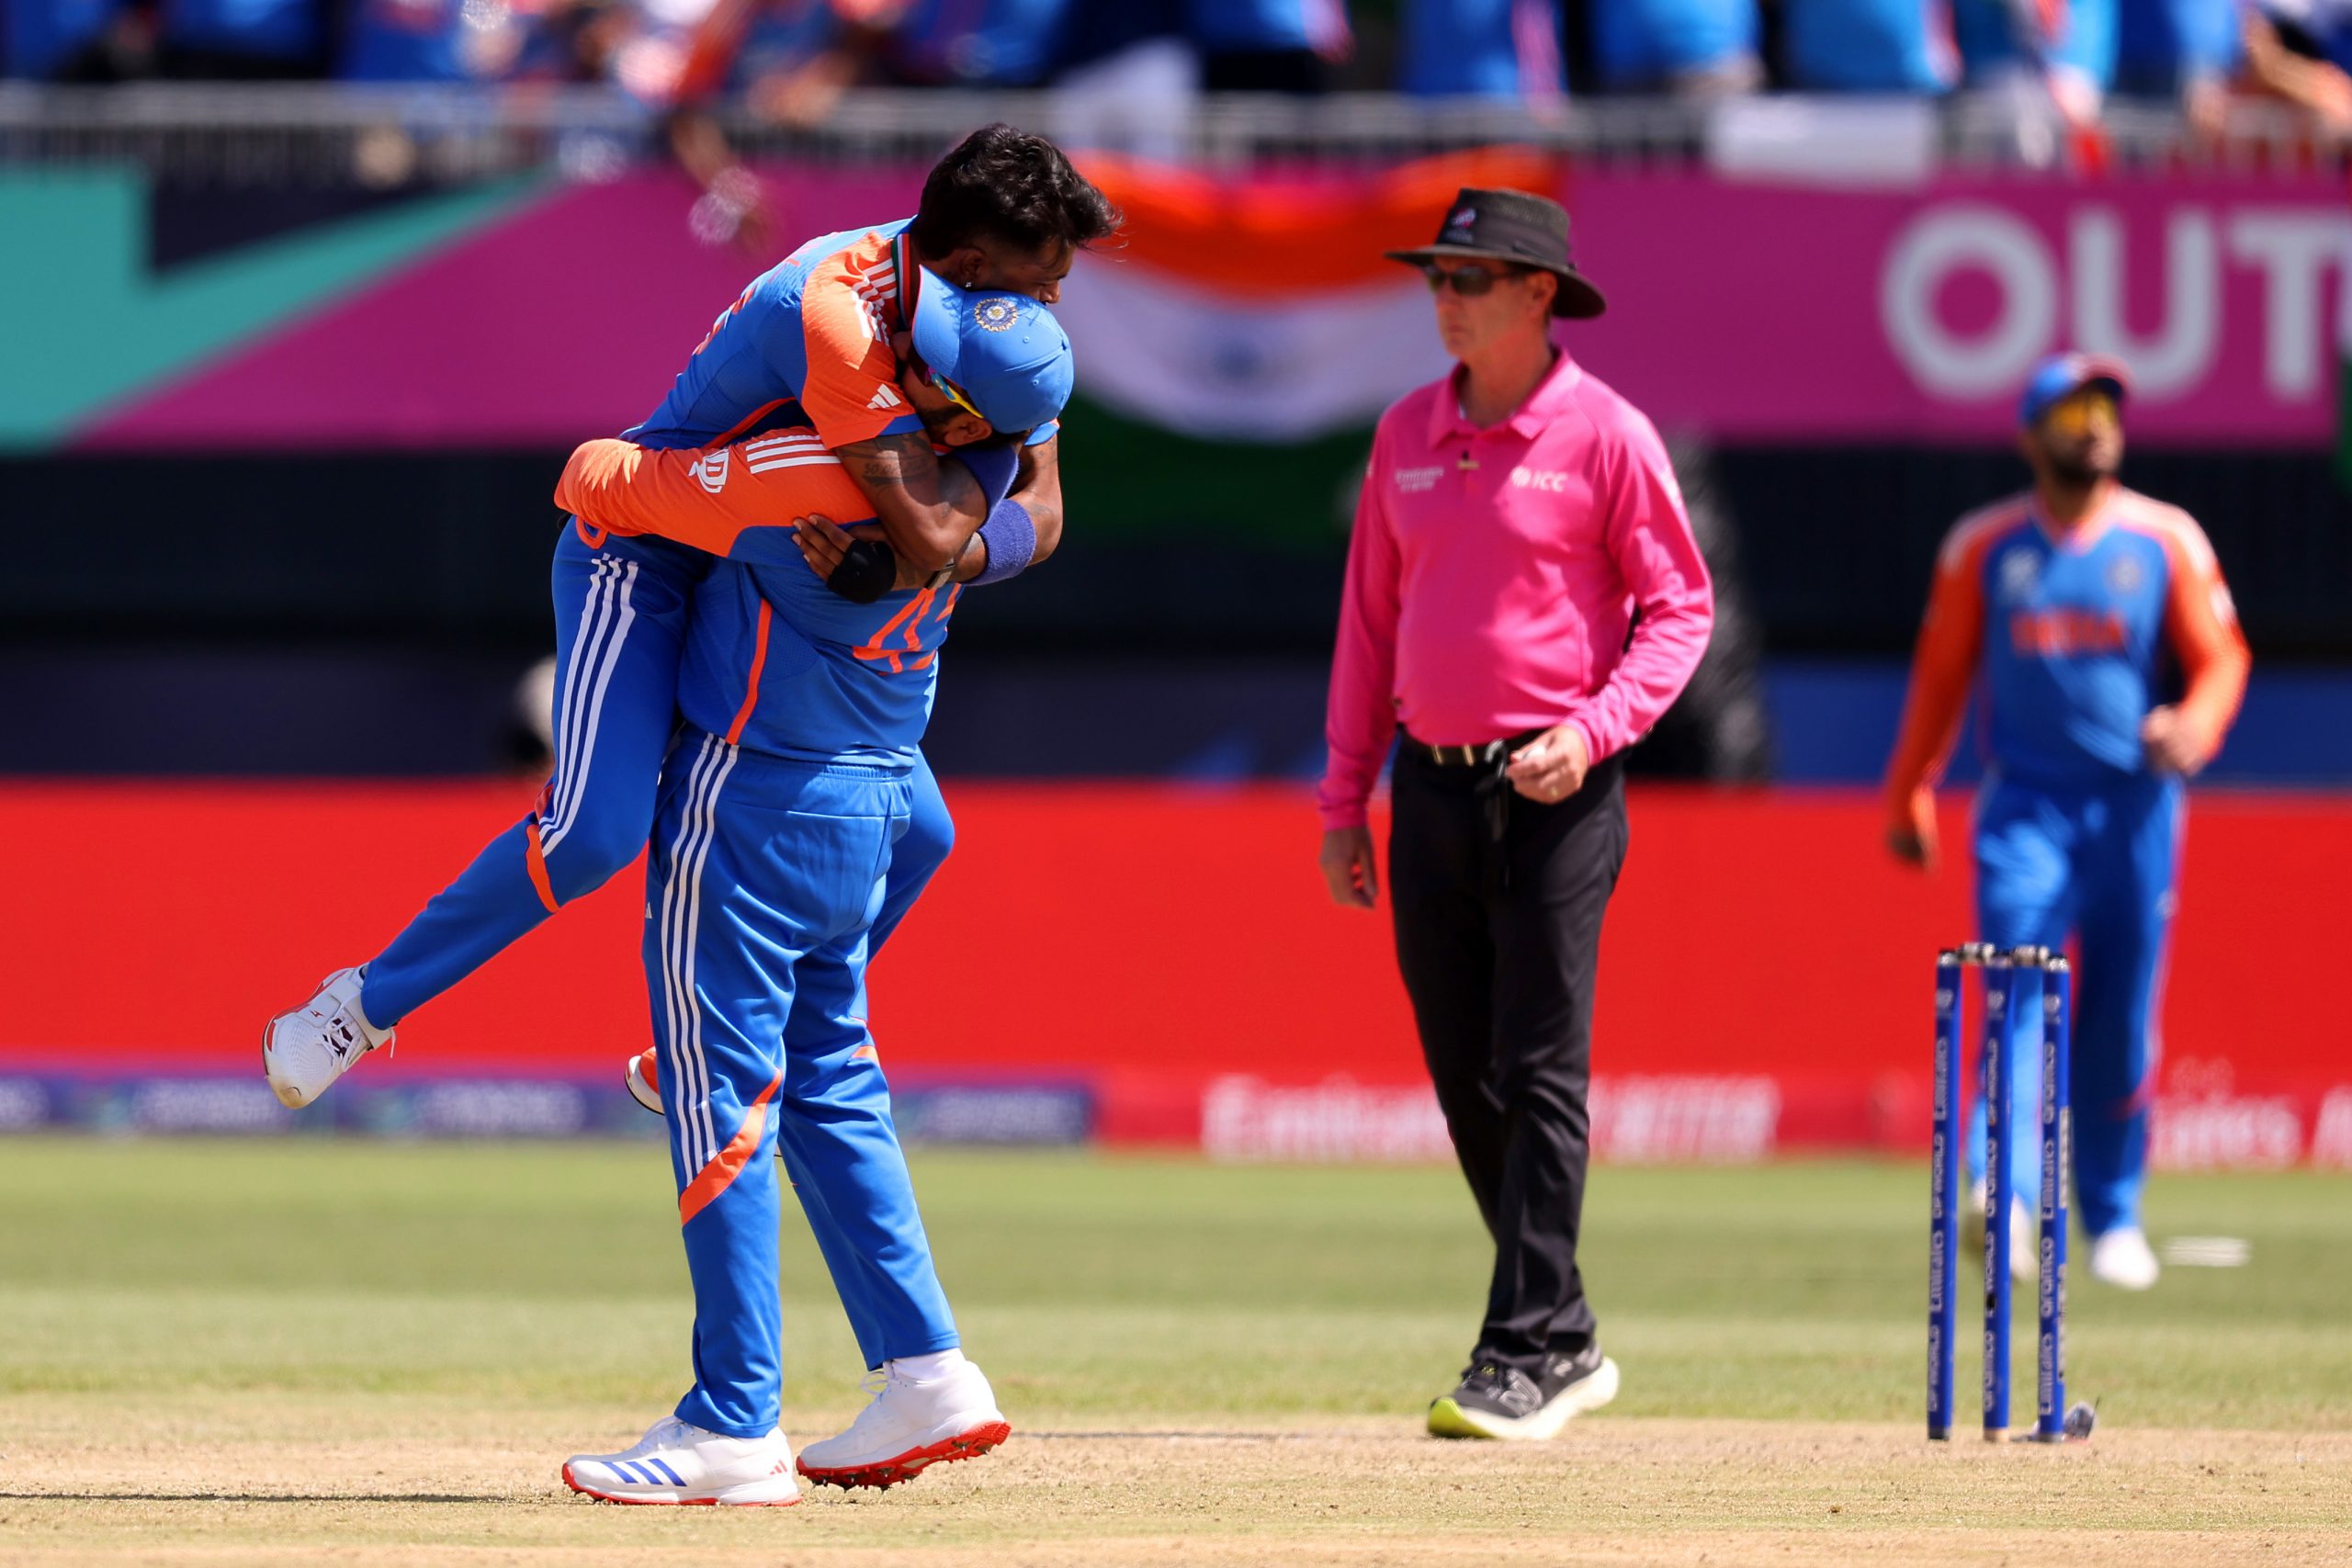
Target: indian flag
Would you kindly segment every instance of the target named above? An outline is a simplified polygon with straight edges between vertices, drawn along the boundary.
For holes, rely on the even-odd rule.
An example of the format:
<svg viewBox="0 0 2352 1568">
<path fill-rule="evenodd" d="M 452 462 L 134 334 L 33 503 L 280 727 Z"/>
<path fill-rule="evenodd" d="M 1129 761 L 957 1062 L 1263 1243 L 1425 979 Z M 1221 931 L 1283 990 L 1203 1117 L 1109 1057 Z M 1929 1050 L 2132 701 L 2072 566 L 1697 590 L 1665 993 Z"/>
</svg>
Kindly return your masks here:
<svg viewBox="0 0 2352 1568">
<path fill-rule="evenodd" d="M 1563 177 L 1557 162 L 1519 150 L 1480 150 L 1363 174 L 1229 180 L 1100 154 L 1081 160 L 1082 170 L 1126 212 L 1125 244 L 1080 260 L 1056 310 L 1080 350 L 1077 394 L 1065 423 L 1064 462 L 1073 482 L 1117 499 L 1104 509 L 1127 526 L 1181 525 L 1229 517 L 1261 542 L 1326 546 L 1351 510 L 1353 487 L 1376 417 L 1396 397 L 1446 370 L 1424 280 L 1382 255 L 1384 251 L 1427 243 L 1462 186 L 1558 191 Z"/>
</svg>

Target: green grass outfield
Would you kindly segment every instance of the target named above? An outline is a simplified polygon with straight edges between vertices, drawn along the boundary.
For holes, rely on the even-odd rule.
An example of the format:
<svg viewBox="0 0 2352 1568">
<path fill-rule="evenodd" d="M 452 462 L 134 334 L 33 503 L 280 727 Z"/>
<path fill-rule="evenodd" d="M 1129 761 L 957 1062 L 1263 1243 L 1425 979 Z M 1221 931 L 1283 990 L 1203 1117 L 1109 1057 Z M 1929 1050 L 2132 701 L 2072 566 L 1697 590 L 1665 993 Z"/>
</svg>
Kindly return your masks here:
<svg viewBox="0 0 2352 1568">
<path fill-rule="evenodd" d="M 1608 1348 L 1625 1370 L 1619 1404 L 1536 1455 L 1419 1439 L 1419 1412 L 1457 1372 L 1481 1314 L 1487 1250 L 1466 1194 L 1450 1168 L 1238 1168 L 1080 1154 L 917 1153 L 916 1177 L 963 1332 L 1027 1443 L 883 1495 L 792 1511 L 844 1552 L 928 1547 L 996 1563 L 1144 1560 L 1150 1541 L 1195 1540 L 1202 1562 L 1258 1562 L 1255 1549 L 1207 1550 L 1276 1531 L 1284 1562 L 1391 1562 L 1363 1543 L 1415 1543 L 1407 1562 L 1491 1555 L 1489 1538 L 1450 1531 L 1578 1528 L 1592 1488 L 1635 1487 L 1611 1521 L 1647 1532 L 1622 1561 L 1664 1560 L 1639 1541 L 1804 1562 L 1812 1530 L 1885 1529 L 1823 1550 L 1948 1562 L 2018 1550 L 2031 1523 L 2076 1561 L 2132 1561 L 2140 1548 L 2066 1530 L 2179 1530 L 2199 1561 L 2351 1559 L 2352 1449 L 2352 1179 L 2316 1175 L 2158 1179 L 2151 1232 L 2246 1237 L 2249 1267 L 2170 1269 L 2156 1292 L 2125 1296 L 2076 1276 L 2070 1325 L 2070 1393 L 2100 1403 L 2100 1435 L 2084 1470 L 2079 1454 L 1997 1455 L 1921 1441 L 1926 1176 L 1917 1165 L 1803 1162 L 1739 1169 L 1600 1169 L 1592 1179 L 1584 1258 Z M 659 1146 L 41 1140 L 0 1143 L 0 1562 L 298 1561 L 333 1542 L 409 1562 L 464 1545 L 582 1562 L 616 1539 L 634 1562 L 679 1540 L 564 1496 L 554 1477 L 565 1451 L 622 1443 L 670 1406 L 685 1383 L 689 1306 L 666 1166 Z M 796 1213 L 786 1221 L 786 1429 L 801 1440 L 833 1430 L 858 1406 L 859 1359 Z M 1248 1482 L 1225 1480 L 1205 1457 L 1117 1444 L 1172 1431 L 1254 1434 Z M 2031 1292 L 2018 1292 L 2017 1424 L 2031 1421 Z M 1203 1485 L 1261 1501 L 1195 1518 Z M 1084 1510 L 1042 1506 L 1048 1486 L 1093 1487 Z M 753 1526 L 702 1524 L 703 1554 Z M 286 1501 L 327 1510 L 290 1535 Z M 1959 1371 L 1962 1411 L 1973 1407 L 1973 1357 Z"/>
<path fill-rule="evenodd" d="M 638 1401 L 657 1415 L 684 1386 L 689 1308 L 666 1168 L 655 1146 L 40 1141 L 1 1142 L 0 1392 L 127 1393 L 164 1389 L 455 1392 L 526 1400 Z M 1483 1307 L 1487 1247 L 1458 1176 L 1447 1169 L 1237 1168 L 1073 1154 L 916 1154 L 918 1186 L 968 1347 L 1031 1422 L 1147 1414 L 1174 1421 L 1344 1412 L 1410 1417 L 1459 1371 Z M 1720 1169 L 1601 1169 L 1592 1178 L 1584 1258 L 1607 1346 L 1626 1370 L 1622 1414 L 1908 1421 L 1919 1414 L 1923 1355 L 1924 1175 L 1914 1166 L 1809 1163 Z M 2115 1425 L 2352 1428 L 2352 1179 L 2291 1175 L 2157 1179 L 2151 1192 L 2151 1232 L 2247 1237 L 2250 1267 L 2171 1269 L 2156 1292 L 2129 1296 L 2073 1276 L 2069 1386 Z M 787 1213 L 785 1259 L 789 1401 L 813 1406 L 853 1397 L 859 1360 L 804 1226 Z M 2030 1399 L 2031 1292 L 2018 1291 L 2017 1391 Z"/>
</svg>

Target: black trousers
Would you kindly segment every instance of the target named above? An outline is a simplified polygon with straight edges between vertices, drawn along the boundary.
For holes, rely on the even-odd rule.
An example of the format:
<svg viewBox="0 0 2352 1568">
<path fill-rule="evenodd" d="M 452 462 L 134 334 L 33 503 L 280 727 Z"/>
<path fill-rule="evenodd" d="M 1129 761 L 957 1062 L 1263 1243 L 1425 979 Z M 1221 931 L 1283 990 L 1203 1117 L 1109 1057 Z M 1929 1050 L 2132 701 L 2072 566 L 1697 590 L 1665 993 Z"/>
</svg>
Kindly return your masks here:
<svg viewBox="0 0 2352 1568">
<path fill-rule="evenodd" d="M 1548 807 L 1515 795 L 1496 766 L 1440 766 L 1407 741 L 1394 764 L 1390 886 L 1399 964 L 1429 1069 L 1461 1165 L 1497 1248 L 1479 1357 L 1535 1372 L 1549 1351 L 1579 1351 L 1596 1332 L 1576 1257 L 1589 1158 L 1590 1032 L 1600 931 L 1629 843 L 1621 765 L 1613 758 L 1592 769 L 1579 793 Z"/>
</svg>

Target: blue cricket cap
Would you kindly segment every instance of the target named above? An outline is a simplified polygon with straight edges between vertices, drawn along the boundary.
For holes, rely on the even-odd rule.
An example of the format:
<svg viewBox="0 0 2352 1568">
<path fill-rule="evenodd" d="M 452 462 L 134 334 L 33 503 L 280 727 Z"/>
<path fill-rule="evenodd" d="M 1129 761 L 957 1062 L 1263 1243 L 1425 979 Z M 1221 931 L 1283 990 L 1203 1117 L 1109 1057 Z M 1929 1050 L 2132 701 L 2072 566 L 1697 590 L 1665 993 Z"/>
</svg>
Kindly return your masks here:
<svg viewBox="0 0 2352 1568">
<path fill-rule="evenodd" d="M 963 390 L 984 418 L 1000 432 L 1028 432 L 1058 417 L 1074 385 L 1074 362 L 1069 339 L 1049 310 L 1033 298 L 1002 290 L 967 290 L 953 286 L 928 269 L 922 269 L 910 322 L 915 351 L 927 366 Z"/>
<path fill-rule="evenodd" d="M 2033 426 L 2052 405 L 2087 388 L 2097 387 L 2106 390 L 2120 405 L 2130 394 L 2128 376 L 2122 365 L 2109 359 L 2069 351 L 2049 355 L 2036 365 L 2019 399 L 2018 416 L 2020 426 Z"/>
</svg>

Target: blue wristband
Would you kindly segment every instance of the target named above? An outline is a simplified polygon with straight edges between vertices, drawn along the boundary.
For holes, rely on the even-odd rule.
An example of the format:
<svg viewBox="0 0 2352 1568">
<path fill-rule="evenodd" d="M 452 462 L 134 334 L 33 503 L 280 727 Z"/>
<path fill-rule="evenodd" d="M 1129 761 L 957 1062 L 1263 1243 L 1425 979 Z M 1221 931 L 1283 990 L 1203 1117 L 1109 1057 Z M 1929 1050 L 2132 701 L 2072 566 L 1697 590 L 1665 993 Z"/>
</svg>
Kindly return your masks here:
<svg viewBox="0 0 2352 1568">
<path fill-rule="evenodd" d="M 1007 580 L 1022 572 L 1031 562 L 1037 540 L 1033 517 L 1023 504 L 1008 498 L 996 503 L 978 535 L 988 549 L 988 564 L 970 585 L 980 586 Z"/>
<path fill-rule="evenodd" d="M 1020 456 L 1018 447 L 1009 446 L 957 449 L 950 455 L 965 466 L 986 495 L 1001 496 L 1010 492 L 1015 480 Z"/>
</svg>

